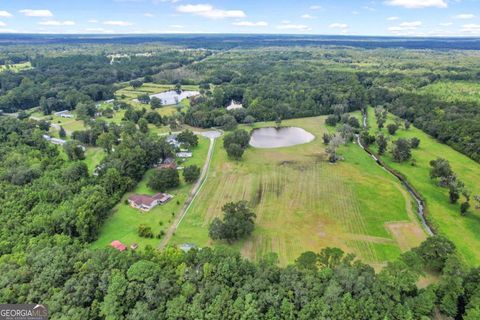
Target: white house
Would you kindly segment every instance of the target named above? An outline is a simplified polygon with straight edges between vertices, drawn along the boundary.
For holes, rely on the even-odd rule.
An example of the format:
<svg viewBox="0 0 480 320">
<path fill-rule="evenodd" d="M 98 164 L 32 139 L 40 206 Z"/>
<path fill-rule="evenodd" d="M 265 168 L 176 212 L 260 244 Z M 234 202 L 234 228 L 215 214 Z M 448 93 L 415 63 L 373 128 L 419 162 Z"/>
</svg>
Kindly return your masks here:
<svg viewBox="0 0 480 320">
<path fill-rule="evenodd" d="M 54 115 L 57 116 L 64 118 L 73 118 L 73 115 L 67 110 L 62 110 L 64 111 L 55 112 Z"/>
</svg>

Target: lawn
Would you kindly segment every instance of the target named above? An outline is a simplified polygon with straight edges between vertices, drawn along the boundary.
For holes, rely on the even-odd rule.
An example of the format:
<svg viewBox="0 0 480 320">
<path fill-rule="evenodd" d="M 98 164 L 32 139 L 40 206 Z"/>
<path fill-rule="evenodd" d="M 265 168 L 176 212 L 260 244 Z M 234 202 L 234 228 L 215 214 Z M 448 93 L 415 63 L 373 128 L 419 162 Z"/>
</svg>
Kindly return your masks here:
<svg viewBox="0 0 480 320">
<path fill-rule="evenodd" d="M 480 212 L 474 209 L 473 201 L 471 210 L 465 218 L 460 215 L 460 204 L 449 204 L 448 190 L 437 186 L 429 177 L 429 162 L 439 157 L 447 159 L 458 176 L 466 185 L 473 195 L 480 195 L 480 165 L 466 156 L 437 141 L 422 131 L 412 126 L 409 130 L 399 130 L 393 139 L 418 137 L 421 141 L 419 149 L 413 151 L 413 157 L 415 161 L 415 167 L 409 163 L 394 163 L 389 155 L 382 157 L 385 162 L 394 169 L 402 173 L 426 200 L 429 218 L 440 233 L 445 235 L 455 243 L 461 255 L 466 262 L 472 265 L 478 265 L 480 261 Z M 369 124 L 373 133 L 377 129 L 376 121 L 373 109 L 369 108 Z"/>
<path fill-rule="evenodd" d="M 226 202 L 244 200 L 248 201 L 257 214 L 255 231 L 251 237 L 233 245 L 247 257 L 255 261 L 271 251 L 277 253 L 281 264 L 291 263 L 303 252 L 309 250 L 317 252 L 326 247 L 333 246 L 354 253 L 362 259 L 378 267 L 395 258 L 402 252 L 418 244 L 426 237 L 418 222 L 412 207 L 412 200 L 396 179 L 382 169 L 362 150 L 354 144 L 340 148 L 345 161 L 332 165 L 325 160 L 324 146 L 321 137 L 326 130 L 323 117 L 283 121 L 283 126 L 299 126 L 314 134 L 317 138 L 311 143 L 287 148 L 271 149 L 255 149 L 250 147 L 240 162 L 228 160 L 221 141 L 216 144 L 210 171 L 205 184 L 172 239 L 172 244 L 191 242 L 201 246 L 226 244 L 221 242 L 212 242 L 208 236 L 208 225 L 214 218 L 222 215 L 221 208 Z M 267 126 L 272 124 L 262 123 L 255 126 Z"/>
<path fill-rule="evenodd" d="M 161 240 L 156 238 L 150 239 L 138 237 L 137 230 L 139 225 L 144 224 L 151 227 L 155 235 L 159 234 L 162 230 L 166 231 L 173 220 L 173 215 L 179 211 L 187 198 L 193 184 L 188 184 L 183 181 L 183 174 L 180 172 L 181 180 L 181 186 L 167 192 L 175 196 L 171 201 L 162 206 L 158 206 L 148 212 L 143 212 L 133 208 L 126 204 L 125 201 L 132 193 L 147 194 L 151 195 L 157 193 L 146 186 L 149 177 L 155 169 L 151 169 L 146 173 L 144 178 L 136 187 L 134 191 L 124 196 L 122 200 L 112 211 L 111 215 L 103 225 L 98 240 L 92 244 L 92 248 L 99 248 L 107 246 L 114 240 L 119 240 L 128 246 L 134 243 L 138 243 L 140 248 L 144 248 L 147 244 L 157 248 Z M 184 166 L 195 164 L 200 167 L 202 167 L 207 155 L 209 143 L 208 139 L 199 136 L 199 144 L 193 151 L 194 156 L 183 163 L 178 164 Z"/>
</svg>

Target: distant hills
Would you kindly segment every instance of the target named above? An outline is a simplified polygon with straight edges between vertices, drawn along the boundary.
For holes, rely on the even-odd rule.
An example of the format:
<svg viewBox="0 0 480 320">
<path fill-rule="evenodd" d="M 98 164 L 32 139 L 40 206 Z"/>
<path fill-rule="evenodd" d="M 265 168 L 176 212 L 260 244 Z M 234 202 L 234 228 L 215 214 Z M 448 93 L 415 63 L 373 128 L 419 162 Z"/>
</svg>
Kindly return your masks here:
<svg viewBox="0 0 480 320">
<path fill-rule="evenodd" d="M 480 38 L 466 37 L 390 37 L 323 35 L 286 35 L 264 34 L 149 34 L 143 35 L 137 34 L 91 35 L 39 34 L 0 34 L 0 45 L 70 43 L 113 43 L 138 44 L 152 42 L 161 42 L 166 44 L 181 45 L 190 48 L 225 49 L 239 47 L 243 48 L 269 46 L 314 46 L 318 45 L 343 46 L 366 48 L 396 48 L 419 49 L 443 49 L 480 50 Z"/>
</svg>

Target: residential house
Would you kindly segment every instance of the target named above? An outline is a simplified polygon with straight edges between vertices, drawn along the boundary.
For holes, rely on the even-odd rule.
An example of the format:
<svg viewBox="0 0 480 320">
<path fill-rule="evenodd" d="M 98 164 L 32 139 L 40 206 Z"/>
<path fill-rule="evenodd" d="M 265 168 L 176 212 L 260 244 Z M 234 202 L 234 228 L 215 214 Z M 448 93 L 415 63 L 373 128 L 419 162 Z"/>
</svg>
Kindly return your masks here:
<svg viewBox="0 0 480 320">
<path fill-rule="evenodd" d="M 139 209 L 146 212 L 150 211 L 153 208 L 158 205 L 164 204 L 174 197 L 169 194 L 163 193 L 159 193 L 152 196 L 146 195 L 139 195 L 135 194 L 129 197 L 128 200 L 129 204 L 134 208 Z"/>
<path fill-rule="evenodd" d="M 176 169 L 177 167 L 177 165 L 175 159 L 170 157 L 165 158 L 162 162 L 158 167 L 158 168 L 163 169 Z"/>
<path fill-rule="evenodd" d="M 241 103 L 235 102 L 233 99 L 230 104 L 226 109 L 229 110 L 242 109 L 243 107 L 243 105 Z"/>
</svg>

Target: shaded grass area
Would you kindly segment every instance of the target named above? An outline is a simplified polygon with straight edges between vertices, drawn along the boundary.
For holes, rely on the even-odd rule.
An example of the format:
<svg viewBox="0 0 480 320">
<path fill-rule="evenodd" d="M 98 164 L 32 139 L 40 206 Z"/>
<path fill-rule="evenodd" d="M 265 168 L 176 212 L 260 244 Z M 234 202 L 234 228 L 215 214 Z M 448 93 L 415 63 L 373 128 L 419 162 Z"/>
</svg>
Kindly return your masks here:
<svg viewBox="0 0 480 320">
<path fill-rule="evenodd" d="M 404 248 L 400 248 L 400 241 L 390 231 L 385 223 L 396 222 L 410 223 L 412 229 L 420 230 L 420 236 L 412 241 L 416 246 L 426 237 L 413 214 L 411 200 L 397 180 L 379 167 L 363 150 L 353 144 L 341 148 L 340 152 L 346 160 L 335 165 L 327 162 L 321 137 L 326 130 L 323 117 L 283 121 L 283 126 L 298 126 L 314 134 L 317 138 L 311 143 L 287 148 L 271 149 L 260 149 L 248 148 L 242 161 L 232 161 L 228 159 L 220 141 L 216 144 L 211 169 L 206 182 L 172 240 L 173 244 L 192 242 L 200 246 L 226 244 L 221 242 L 212 242 L 208 236 L 208 225 L 215 217 L 222 216 L 221 208 L 228 201 L 247 200 L 257 213 L 255 230 L 252 236 L 233 245 L 246 257 L 255 260 L 270 252 L 276 252 L 282 265 L 292 262 L 303 252 L 309 250 L 316 252 L 327 246 L 333 246 L 356 254 L 365 261 L 378 266 L 397 257 Z M 273 123 L 258 123 L 255 127 L 271 126 Z"/>
<path fill-rule="evenodd" d="M 429 162 L 440 157 L 448 160 L 456 174 L 466 185 L 473 195 L 480 194 L 480 165 L 466 156 L 439 142 L 422 131 L 412 126 L 409 130 L 400 129 L 392 139 L 417 137 L 421 140 L 420 147 L 412 152 L 415 163 L 413 167 L 411 162 L 401 163 L 393 162 L 389 153 L 382 158 L 389 166 L 403 174 L 425 199 L 428 210 L 428 218 L 434 225 L 439 233 L 444 234 L 456 244 L 460 254 L 466 262 L 472 265 L 477 265 L 480 261 L 480 211 L 474 209 L 473 202 L 469 214 L 465 217 L 460 216 L 460 204 L 450 204 L 447 189 L 438 187 L 430 178 L 429 173 L 430 169 Z M 373 108 L 370 108 L 368 114 L 369 124 L 372 132 L 377 132 L 377 126 Z M 387 123 L 393 122 L 391 114 Z M 384 128 L 383 133 L 388 136 Z M 371 148 L 375 150 L 375 145 Z"/>
<path fill-rule="evenodd" d="M 175 197 L 164 205 L 155 207 L 150 212 L 143 212 L 129 206 L 125 201 L 130 195 L 134 193 L 151 195 L 157 193 L 147 186 L 148 177 L 152 174 L 154 169 L 148 170 L 142 180 L 131 193 L 126 194 L 120 202 L 112 211 L 111 215 L 104 224 L 100 232 L 100 237 L 90 245 L 94 248 L 101 248 L 107 246 L 114 240 L 119 240 L 128 246 L 134 243 L 138 243 L 140 248 L 145 248 L 146 244 L 156 247 L 161 240 L 156 238 L 150 239 L 138 237 L 137 230 L 139 225 L 144 224 L 151 227 L 155 235 L 159 234 L 162 230 L 166 231 L 173 220 L 173 216 L 180 210 L 187 198 L 192 186 L 184 181 L 182 172 L 180 172 L 181 182 L 180 187 L 166 191 Z M 195 165 L 202 167 L 208 153 L 209 140 L 199 136 L 199 144 L 193 151 L 194 156 L 179 165 L 185 166 L 190 165 Z"/>
</svg>

